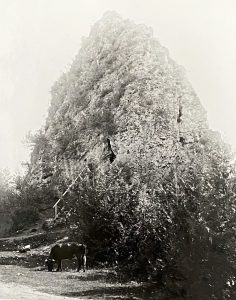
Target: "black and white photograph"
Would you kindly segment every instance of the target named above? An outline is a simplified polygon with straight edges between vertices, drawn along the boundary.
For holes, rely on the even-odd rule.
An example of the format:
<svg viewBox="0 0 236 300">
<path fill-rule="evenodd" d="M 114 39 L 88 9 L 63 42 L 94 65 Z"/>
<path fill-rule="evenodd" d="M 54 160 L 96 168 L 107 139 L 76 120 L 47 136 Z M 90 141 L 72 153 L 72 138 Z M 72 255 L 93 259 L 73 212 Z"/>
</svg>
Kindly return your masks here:
<svg viewBox="0 0 236 300">
<path fill-rule="evenodd" d="M 11 300 L 228 300 L 236 300 L 236 52 L 236 0 L 0 0 L 0 299 Z"/>
</svg>

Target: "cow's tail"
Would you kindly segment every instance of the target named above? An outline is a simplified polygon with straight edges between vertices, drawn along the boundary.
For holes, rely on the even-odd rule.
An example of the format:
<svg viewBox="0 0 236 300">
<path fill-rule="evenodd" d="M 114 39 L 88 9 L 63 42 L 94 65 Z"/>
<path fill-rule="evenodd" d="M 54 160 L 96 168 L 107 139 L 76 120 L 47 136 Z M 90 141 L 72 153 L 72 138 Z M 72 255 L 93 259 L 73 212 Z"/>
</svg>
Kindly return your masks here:
<svg viewBox="0 0 236 300">
<path fill-rule="evenodd" d="M 83 262 L 83 269 L 84 273 L 87 268 L 87 251 L 88 253 L 87 247 L 84 243 L 83 245 L 84 247 Z"/>
</svg>

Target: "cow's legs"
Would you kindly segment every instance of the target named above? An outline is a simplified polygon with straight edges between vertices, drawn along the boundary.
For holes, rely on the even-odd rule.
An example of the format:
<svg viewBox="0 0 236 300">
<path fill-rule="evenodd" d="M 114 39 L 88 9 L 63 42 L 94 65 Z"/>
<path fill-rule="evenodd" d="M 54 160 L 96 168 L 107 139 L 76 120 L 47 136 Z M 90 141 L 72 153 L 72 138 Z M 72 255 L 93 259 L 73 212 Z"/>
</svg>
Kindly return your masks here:
<svg viewBox="0 0 236 300">
<path fill-rule="evenodd" d="M 77 257 L 76 255 L 78 264 L 77 271 L 79 272 L 81 268 L 82 265 L 83 267 L 83 272 L 85 272 L 86 264 L 86 255 L 84 255 L 80 257 L 78 255 Z"/>
<path fill-rule="evenodd" d="M 76 255 L 77 261 L 77 272 L 79 272 L 81 267 L 81 259 L 79 255 Z"/>
<path fill-rule="evenodd" d="M 57 263 L 58 267 L 57 265 L 57 270 L 55 271 L 59 272 L 57 271 L 62 271 L 62 269 L 61 260 L 58 260 Z"/>
</svg>

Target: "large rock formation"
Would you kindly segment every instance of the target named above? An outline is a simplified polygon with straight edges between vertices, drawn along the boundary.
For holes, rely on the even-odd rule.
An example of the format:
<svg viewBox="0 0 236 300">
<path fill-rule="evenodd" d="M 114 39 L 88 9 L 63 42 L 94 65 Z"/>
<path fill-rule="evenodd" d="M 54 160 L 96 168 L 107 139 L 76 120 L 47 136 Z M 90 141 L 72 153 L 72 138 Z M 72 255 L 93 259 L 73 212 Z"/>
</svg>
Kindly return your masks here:
<svg viewBox="0 0 236 300">
<path fill-rule="evenodd" d="M 34 139 L 35 145 L 32 154 L 30 168 L 21 192 L 22 198 L 40 208 L 40 202 L 50 208 L 72 183 L 76 182 L 60 203 L 63 208 L 59 211 L 74 227 L 80 239 L 85 241 L 94 256 L 94 261 L 117 263 L 131 275 L 161 280 L 166 291 L 172 291 L 172 296 L 164 298 L 175 299 L 184 294 L 190 299 L 234 299 L 233 284 L 231 291 L 228 283 L 235 282 L 235 225 L 235 172 L 229 162 L 231 157 L 225 144 L 220 140 L 219 135 L 210 130 L 207 124 L 206 113 L 192 87 L 185 77 L 184 71 L 170 58 L 167 50 L 154 38 L 150 29 L 144 26 L 122 19 L 114 13 L 108 13 L 94 25 L 88 38 L 83 41 L 81 48 L 69 71 L 61 76 L 52 89 L 52 99 L 45 128 Z"/>
<path fill-rule="evenodd" d="M 125 164 L 132 169 L 131 183 L 136 180 L 140 175 L 136 168 L 137 164 L 156 170 L 156 179 L 163 177 L 179 155 L 192 151 L 195 146 L 200 144 L 205 135 L 209 131 L 205 112 L 196 94 L 185 76 L 183 68 L 179 66 L 169 57 L 168 50 L 161 45 L 153 36 L 152 30 L 143 25 L 138 25 L 128 20 L 124 20 L 114 13 L 107 13 L 94 25 L 88 38 L 84 39 L 80 50 L 68 72 L 62 75 L 52 88 L 52 98 L 45 129 L 38 137 L 32 156 L 30 176 L 34 180 L 46 183 L 59 174 L 67 181 L 73 180 L 81 170 L 92 164 L 101 170 L 109 168 L 114 165 Z"/>
</svg>

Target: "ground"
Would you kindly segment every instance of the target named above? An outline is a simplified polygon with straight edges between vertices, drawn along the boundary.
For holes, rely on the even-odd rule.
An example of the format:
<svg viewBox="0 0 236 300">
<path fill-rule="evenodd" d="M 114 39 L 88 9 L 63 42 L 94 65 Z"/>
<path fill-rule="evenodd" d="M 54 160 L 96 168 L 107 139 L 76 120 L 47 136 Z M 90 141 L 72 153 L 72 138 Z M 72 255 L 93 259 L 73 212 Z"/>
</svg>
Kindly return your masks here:
<svg viewBox="0 0 236 300">
<path fill-rule="evenodd" d="M 48 272 L 45 266 L 44 262 L 50 251 L 53 242 L 59 242 L 67 239 L 64 232 L 60 230 L 59 232 L 52 232 L 48 233 L 42 232 L 22 234 L 16 237 L 4 238 L 0 239 L 0 299 L 15 299 L 36 300 L 53 299 L 57 300 L 68 299 L 99 299 L 123 299 L 134 299 L 139 300 L 154 299 L 165 300 L 174 298 L 167 298 L 164 290 L 156 283 L 139 283 L 131 281 L 124 283 L 114 269 L 101 268 L 97 269 L 90 269 L 85 272 L 76 272 L 76 261 L 63 260 L 63 272 Z M 19 253 L 18 247 L 27 244 L 31 245 L 33 249 L 26 253 Z"/>
<path fill-rule="evenodd" d="M 74 271 L 54 272 L 51 273 L 46 271 L 39 268 L 28 268 L 16 266 L 8 265 L 4 265 L 0 267 L 0 280 L 5 283 L 14 283 L 14 288 L 15 286 L 17 291 L 22 291 L 22 289 L 16 287 L 19 285 L 28 286 L 30 290 L 35 291 L 39 291 L 50 294 L 60 296 L 76 296 L 74 297 L 93 299 L 93 296 L 96 296 L 95 299 L 98 299 L 111 289 L 113 288 L 117 288 L 117 284 L 106 283 L 104 280 L 107 272 L 105 271 L 92 270 L 85 273 L 78 273 Z M 28 289 L 26 289 L 26 294 L 28 293 Z M 25 293 L 25 288 L 23 290 Z M 101 294 L 101 290 L 103 291 Z"/>
<path fill-rule="evenodd" d="M 150 284 L 139 283 L 130 281 L 126 283 L 122 283 L 114 270 L 110 269 L 94 269 L 83 272 L 76 272 L 76 268 L 69 269 L 64 262 L 64 272 L 48 272 L 41 262 L 37 267 L 21 266 L 28 260 L 27 257 L 34 256 L 34 254 L 21 254 L 12 252 L 0 252 L 0 259 L 1 263 L 0 268 L 0 299 L 26 299 L 24 300 L 53 299 L 57 300 L 64 299 L 113 299 L 165 299 L 160 288 L 154 283 Z M 53 298 L 55 294 L 57 297 Z"/>
<path fill-rule="evenodd" d="M 61 296 L 50 295 L 45 293 L 38 292 L 29 287 L 20 285 L 10 284 L 0 282 L 0 289 L 1 293 L 0 295 L 0 299 L 19 300 L 47 300 L 51 300 L 74 299 Z M 80 298 L 75 298 L 78 299 Z"/>
</svg>

